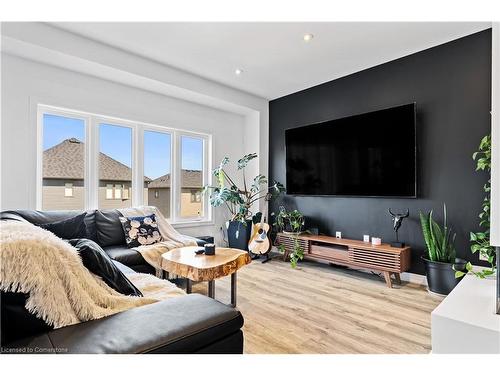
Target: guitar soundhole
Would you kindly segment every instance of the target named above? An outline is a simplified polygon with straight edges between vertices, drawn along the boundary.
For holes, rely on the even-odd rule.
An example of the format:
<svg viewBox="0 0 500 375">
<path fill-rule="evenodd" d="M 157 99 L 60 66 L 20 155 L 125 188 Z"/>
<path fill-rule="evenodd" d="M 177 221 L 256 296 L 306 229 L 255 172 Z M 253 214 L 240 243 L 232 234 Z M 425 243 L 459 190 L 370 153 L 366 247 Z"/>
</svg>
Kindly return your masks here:
<svg viewBox="0 0 500 375">
<path fill-rule="evenodd" d="M 263 229 L 261 227 L 258 231 L 259 234 L 262 234 L 263 233 Z"/>
</svg>

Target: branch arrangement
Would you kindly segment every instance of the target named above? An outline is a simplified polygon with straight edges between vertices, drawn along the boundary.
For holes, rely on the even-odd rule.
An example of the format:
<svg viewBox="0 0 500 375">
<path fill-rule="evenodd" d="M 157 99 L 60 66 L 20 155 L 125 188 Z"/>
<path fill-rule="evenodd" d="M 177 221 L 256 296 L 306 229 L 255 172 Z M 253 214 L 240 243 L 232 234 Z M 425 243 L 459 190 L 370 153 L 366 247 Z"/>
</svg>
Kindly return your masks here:
<svg viewBox="0 0 500 375">
<path fill-rule="evenodd" d="M 264 175 L 259 174 L 252 179 L 251 183 L 247 183 L 245 169 L 250 161 L 257 158 L 257 154 L 253 153 L 245 155 L 237 161 L 237 169 L 242 172 L 243 180 L 243 186 L 239 188 L 224 168 L 230 162 L 228 157 L 224 157 L 219 166 L 213 170 L 213 175 L 217 183 L 217 186 L 204 186 L 204 192 L 209 192 L 209 201 L 212 206 L 216 207 L 225 205 L 231 215 L 231 221 L 239 221 L 244 222 L 251 219 L 254 213 L 251 210 L 252 204 L 270 195 L 277 196 L 285 190 L 281 183 L 275 181 L 268 187 L 268 180 Z"/>
</svg>

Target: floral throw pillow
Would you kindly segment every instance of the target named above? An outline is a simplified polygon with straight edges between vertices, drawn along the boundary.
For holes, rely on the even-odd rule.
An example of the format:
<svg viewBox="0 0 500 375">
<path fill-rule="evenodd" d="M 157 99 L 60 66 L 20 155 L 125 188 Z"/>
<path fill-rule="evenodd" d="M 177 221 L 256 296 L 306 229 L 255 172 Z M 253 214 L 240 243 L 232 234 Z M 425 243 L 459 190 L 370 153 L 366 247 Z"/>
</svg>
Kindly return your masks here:
<svg viewBox="0 0 500 375">
<path fill-rule="evenodd" d="M 120 217 L 120 221 L 122 225 L 125 235 L 126 243 L 129 248 L 137 247 L 143 245 L 150 245 L 161 241 L 162 240 L 154 214 L 148 216 L 134 217 Z"/>
</svg>

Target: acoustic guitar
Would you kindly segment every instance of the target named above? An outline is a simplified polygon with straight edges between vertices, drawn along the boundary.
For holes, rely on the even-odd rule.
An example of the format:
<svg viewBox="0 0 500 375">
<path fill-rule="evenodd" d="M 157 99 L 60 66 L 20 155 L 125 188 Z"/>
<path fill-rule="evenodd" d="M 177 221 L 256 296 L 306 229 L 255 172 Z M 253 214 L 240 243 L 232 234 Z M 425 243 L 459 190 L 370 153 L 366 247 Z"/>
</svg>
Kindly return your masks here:
<svg viewBox="0 0 500 375">
<path fill-rule="evenodd" d="M 270 226 L 269 224 L 265 222 L 267 215 L 267 204 L 268 198 L 266 195 L 266 206 L 262 215 L 260 223 L 254 224 L 252 228 L 252 234 L 250 240 L 248 244 L 248 248 L 250 252 L 256 255 L 264 255 L 271 251 L 271 242 L 269 238 Z"/>
</svg>

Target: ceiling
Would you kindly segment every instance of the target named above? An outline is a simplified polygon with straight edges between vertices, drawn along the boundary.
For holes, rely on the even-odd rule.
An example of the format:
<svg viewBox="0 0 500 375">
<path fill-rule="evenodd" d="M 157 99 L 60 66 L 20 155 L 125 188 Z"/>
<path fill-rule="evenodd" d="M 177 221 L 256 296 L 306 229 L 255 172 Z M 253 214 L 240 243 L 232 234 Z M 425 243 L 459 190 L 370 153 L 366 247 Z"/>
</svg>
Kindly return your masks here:
<svg viewBox="0 0 500 375">
<path fill-rule="evenodd" d="M 67 23 L 52 23 L 52 25 L 92 39 L 235 88 L 269 99 L 273 99 L 353 73 L 490 27 L 491 23 L 453 22 L 415 23 L 373 22 L 289 23 L 137 23 L 114 23 L 110 22 L 98 23 L 71 22 Z M 303 37 L 308 32 L 315 36 L 310 42 L 306 43 Z M 234 74 L 236 69 L 242 69 L 243 73 L 239 75 Z"/>
</svg>

